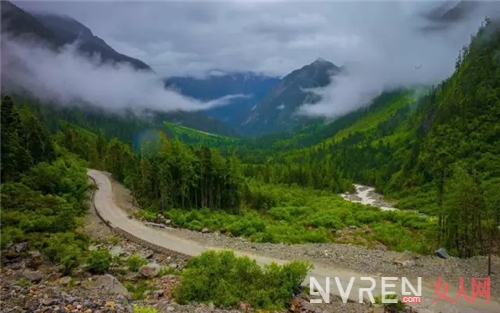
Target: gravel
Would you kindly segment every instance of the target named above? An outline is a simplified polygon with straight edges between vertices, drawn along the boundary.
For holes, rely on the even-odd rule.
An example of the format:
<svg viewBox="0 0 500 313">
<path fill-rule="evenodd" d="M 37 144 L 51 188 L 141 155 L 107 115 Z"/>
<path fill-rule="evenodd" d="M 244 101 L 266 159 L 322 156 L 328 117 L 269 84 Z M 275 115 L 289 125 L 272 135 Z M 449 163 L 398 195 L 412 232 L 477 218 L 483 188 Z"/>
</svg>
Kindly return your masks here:
<svg viewBox="0 0 500 313">
<path fill-rule="evenodd" d="M 470 282 L 472 277 L 487 277 L 487 257 L 483 256 L 466 259 L 453 258 L 443 259 L 433 256 L 424 256 L 416 254 L 412 254 L 410 266 L 404 266 L 394 263 L 393 259 L 404 259 L 409 257 L 409 253 L 403 253 L 366 248 L 361 246 L 331 243 L 323 244 L 309 244 L 293 245 L 249 242 L 242 238 L 234 238 L 216 233 L 203 233 L 182 229 L 164 230 L 173 233 L 178 236 L 198 242 L 208 246 L 238 250 L 280 259 L 295 259 L 308 260 L 312 262 L 352 270 L 372 276 L 422 277 L 424 283 L 436 282 L 438 277 L 442 276 L 444 281 L 458 287 L 460 277 L 464 277 L 465 286 L 466 290 L 470 290 Z M 500 258 L 493 255 L 492 260 L 494 275 L 491 276 L 491 292 L 494 297 L 500 296 Z"/>
</svg>

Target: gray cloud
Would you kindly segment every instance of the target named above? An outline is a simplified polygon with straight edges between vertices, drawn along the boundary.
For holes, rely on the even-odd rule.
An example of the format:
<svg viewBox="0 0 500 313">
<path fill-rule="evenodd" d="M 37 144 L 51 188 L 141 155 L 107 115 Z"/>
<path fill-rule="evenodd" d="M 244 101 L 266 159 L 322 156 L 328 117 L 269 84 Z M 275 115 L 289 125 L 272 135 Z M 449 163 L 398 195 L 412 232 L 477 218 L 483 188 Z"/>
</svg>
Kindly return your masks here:
<svg viewBox="0 0 500 313">
<path fill-rule="evenodd" d="M 249 95 L 230 95 L 207 102 L 200 102 L 181 95 L 173 91 L 164 89 L 163 81 L 152 72 L 138 71 L 127 64 L 112 65 L 108 64 L 102 64 L 99 58 L 89 59 L 81 55 L 77 49 L 77 43 L 64 47 L 61 51 L 57 52 L 51 50 L 41 44 L 26 40 L 13 39 L 3 35 L 1 40 L 2 46 L 2 86 L 9 91 L 27 91 L 46 101 L 51 101 L 61 104 L 72 105 L 89 103 L 113 112 L 120 112 L 128 108 L 140 114 L 144 109 L 166 112 L 178 110 L 189 111 L 201 110 L 228 104 L 232 98 L 249 97 Z"/>
<path fill-rule="evenodd" d="M 364 23 L 357 23 L 354 27 L 356 32 L 362 39 L 359 43 L 358 49 L 352 52 L 351 59 L 354 63 L 348 66 L 348 75 L 336 77 L 330 86 L 314 91 L 322 97 L 322 102 L 314 104 L 306 104 L 299 109 L 299 114 L 317 116 L 336 117 L 358 108 L 368 105 L 373 98 L 382 92 L 402 87 L 414 87 L 439 83 L 453 72 L 456 58 L 460 49 L 470 41 L 470 36 L 476 33 L 485 16 L 499 16 L 500 8 L 496 2 L 483 2 L 474 7 L 467 5 L 468 12 L 463 12 L 437 22 L 434 15 L 433 20 L 422 19 L 422 15 L 430 11 L 434 11 L 435 7 L 428 4 L 413 11 L 399 10 L 397 3 L 387 3 L 384 12 L 393 14 L 382 14 L 376 11 L 381 9 L 385 6 L 379 3 L 377 8 L 373 8 L 374 14 Z"/>
<path fill-rule="evenodd" d="M 337 65 L 349 64 L 349 76 L 340 78 L 331 86 L 319 91 L 324 97 L 324 101 L 315 105 L 302 107 L 301 113 L 312 115 L 334 116 L 362 106 L 382 90 L 415 84 L 430 84 L 438 82 L 451 74 L 457 53 L 475 31 L 486 14 L 490 14 L 496 3 L 491 2 L 468 14 L 438 27 L 440 32 L 422 32 L 423 28 L 437 26 L 423 16 L 445 3 L 424 1 L 359 2 L 331 1 L 327 2 L 295 1 L 266 2 L 260 1 L 225 1 L 181 2 L 173 1 L 139 2 L 90 1 L 82 2 L 28 2 L 22 1 L 15 4 L 30 10 L 42 10 L 66 14 L 80 21 L 119 52 L 141 59 L 153 67 L 156 72 L 163 76 L 186 75 L 201 75 L 213 69 L 229 71 L 253 71 L 270 75 L 282 76 L 321 57 L 331 61 Z M 421 69 L 414 68 L 422 63 Z"/>
</svg>

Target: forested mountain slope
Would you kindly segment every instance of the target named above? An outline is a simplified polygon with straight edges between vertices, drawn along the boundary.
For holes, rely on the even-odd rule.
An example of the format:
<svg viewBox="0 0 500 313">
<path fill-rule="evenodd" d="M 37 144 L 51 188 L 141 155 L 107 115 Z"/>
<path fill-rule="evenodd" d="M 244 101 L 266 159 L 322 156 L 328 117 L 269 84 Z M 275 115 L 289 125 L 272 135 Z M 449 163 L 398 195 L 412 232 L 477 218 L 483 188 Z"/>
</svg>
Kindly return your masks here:
<svg viewBox="0 0 500 313">
<path fill-rule="evenodd" d="M 333 138 L 325 140 L 314 147 L 275 155 L 275 162 L 299 162 L 305 158 L 310 158 L 326 164 L 334 164 L 341 173 L 355 182 L 374 185 L 380 190 L 399 199 L 399 207 L 406 209 L 414 209 L 433 215 L 438 215 L 442 234 L 439 240 L 443 240 L 460 255 L 471 255 L 485 248 L 480 240 L 471 245 L 472 237 L 478 238 L 482 237 L 480 223 L 493 219 L 498 223 L 500 219 L 500 109 L 500 30 L 498 22 L 493 22 L 487 19 L 485 24 L 473 38 L 469 46 L 462 49 L 456 63 L 456 69 L 452 76 L 415 101 L 410 98 L 407 106 L 403 106 L 387 119 L 373 127 L 356 127 L 367 121 L 368 116 L 337 133 Z M 463 234 L 470 231 L 470 235 Z"/>
<path fill-rule="evenodd" d="M 136 69 L 152 71 L 150 67 L 143 62 L 118 53 L 98 37 L 94 36 L 89 28 L 71 18 L 48 14 L 41 14 L 33 15 L 7 1 L 2 1 L 1 11 L 2 15 L 2 35 L 11 35 L 18 39 L 37 39 L 47 44 L 52 48 L 57 50 L 63 46 L 72 43 L 78 38 L 80 42 L 79 51 L 88 56 L 99 54 L 102 62 L 123 63 L 130 63 Z M 120 112 L 126 116 L 125 120 L 130 127 L 132 121 L 142 127 L 163 127 L 163 123 L 166 121 L 197 129 L 202 131 L 231 136 L 237 135 L 234 128 L 215 118 L 209 116 L 204 112 L 195 112 L 176 111 L 167 113 L 153 112 L 153 121 L 146 122 L 133 117 L 130 113 Z M 49 109 L 51 113 L 71 117 L 72 122 L 78 121 L 79 125 L 99 124 L 105 132 L 111 128 L 120 128 L 101 121 L 115 118 L 104 110 L 94 108 L 92 103 L 59 103 Z M 8 87 L 17 86 L 14 90 L 19 91 L 17 87 L 20 83 L 7 80 L 8 74 L 2 71 L 2 91 L 12 90 Z M 1 59 L 9 65 L 9 71 L 24 71 L 22 60 L 10 60 Z M 131 138 L 122 137 L 113 131 L 110 135 L 117 136 L 125 140 L 130 140 Z M 34 97 L 37 95 L 23 94 L 23 97 Z M 134 126 L 127 131 L 138 128 Z M 28 101 L 32 104 L 37 101 Z M 18 66 L 14 66 L 17 62 Z"/>
<path fill-rule="evenodd" d="M 500 33 L 497 24 L 488 21 L 468 47 L 464 49 L 457 62 L 457 70 L 449 79 L 414 101 L 415 94 L 404 90 L 382 96 L 367 110 L 353 114 L 335 134 L 343 130 L 346 134 L 305 149 L 282 152 L 259 162 L 252 153 L 240 159 L 228 149 L 223 154 L 218 150 L 205 147 L 189 147 L 176 140 L 168 140 L 161 131 L 134 146 L 70 124 L 55 130 L 58 145 L 87 161 L 90 167 L 107 170 L 132 190 L 142 207 L 141 216 L 154 222 L 159 211 L 170 219 L 174 225 L 199 230 L 205 227 L 260 242 L 355 242 L 370 246 L 382 243 L 391 249 L 430 253 L 440 246 L 445 246 L 451 254 L 463 257 L 486 253 L 491 245 L 486 238 L 498 227 L 499 146 L 498 55 Z M 342 200 L 336 193 L 352 190 L 351 181 L 372 184 L 392 195 L 401 198 L 400 207 L 420 210 L 436 218 L 425 218 L 413 213 L 383 211 Z M 59 124 L 60 116 L 38 112 L 45 125 Z M 346 236 L 343 230 L 355 225 L 361 230 Z M 37 105 L 24 106 L 21 100 L 19 110 L 29 110 Z M 13 162 L 13 168 L 21 164 Z"/>
</svg>

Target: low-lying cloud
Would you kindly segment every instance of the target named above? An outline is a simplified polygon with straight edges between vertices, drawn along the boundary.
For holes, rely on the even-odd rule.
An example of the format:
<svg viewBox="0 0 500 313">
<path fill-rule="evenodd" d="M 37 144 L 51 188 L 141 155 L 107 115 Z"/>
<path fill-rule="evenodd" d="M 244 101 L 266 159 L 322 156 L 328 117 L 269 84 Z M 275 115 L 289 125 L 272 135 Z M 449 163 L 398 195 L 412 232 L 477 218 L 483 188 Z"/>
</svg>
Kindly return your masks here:
<svg viewBox="0 0 500 313">
<path fill-rule="evenodd" d="M 416 10 L 402 10 L 401 3 L 391 2 L 386 4 L 378 3 L 368 20 L 365 15 L 365 23 L 353 21 L 352 26 L 353 35 L 361 37 L 356 49 L 351 50 L 351 62 L 346 64 L 347 74 L 333 77 L 332 83 L 327 87 L 314 90 L 323 99 L 317 104 L 306 104 L 299 108 L 298 114 L 320 117 L 334 118 L 369 104 L 371 100 L 382 92 L 404 87 L 437 84 L 452 74 L 459 51 L 465 45 L 469 43 L 471 35 L 475 34 L 486 16 L 497 17 L 499 12 L 498 3 L 492 2 L 478 3 L 473 10 L 454 15 L 455 19 L 442 19 L 441 23 L 435 21 L 436 17 L 426 18 L 431 10 L 444 3 L 431 3 Z M 384 9 L 385 14 L 378 14 L 376 9 Z"/>
<path fill-rule="evenodd" d="M 130 109 L 138 113 L 145 110 L 167 112 L 179 110 L 186 111 L 197 111 L 229 104 L 233 98 L 248 97 L 252 95 L 228 95 L 224 97 L 206 102 L 202 102 L 183 96 L 172 90 L 165 89 L 163 80 L 155 74 L 150 72 L 137 70 L 127 63 L 110 64 L 102 63 L 98 55 L 90 58 L 81 54 L 78 50 L 78 42 L 63 47 L 56 52 L 38 41 L 15 38 L 2 34 L 2 55 L 1 59 L 2 71 L 2 86 L 4 91 L 13 92 L 27 92 L 44 101 L 65 105 L 76 105 L 80 103 L 85 103 L 100 107 L 110 112 L 117 113 Z"/>
</svg>

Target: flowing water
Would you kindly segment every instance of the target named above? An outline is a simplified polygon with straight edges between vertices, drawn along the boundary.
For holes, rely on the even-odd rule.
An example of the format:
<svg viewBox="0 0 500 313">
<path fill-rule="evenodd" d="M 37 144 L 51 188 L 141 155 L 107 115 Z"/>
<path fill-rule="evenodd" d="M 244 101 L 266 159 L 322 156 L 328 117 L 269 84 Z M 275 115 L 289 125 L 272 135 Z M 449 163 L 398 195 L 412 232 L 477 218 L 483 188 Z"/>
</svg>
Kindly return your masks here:
<svg viewBox="0 0 500 313">
<path fill-rule="evenodd" d="M 367 205 L 371 205 L 379 208 L 382 210 L 388 211 L 399 210 L 394 208 L 390 202 L 383 200 L 383 196 L 375 192 L 375 188 L 370 186 L 355 184 L 356 191 L 353 193 L 344 193 L 340 195 L 345 199 L 352 202 L 359 203 Z"/>
</svg>

